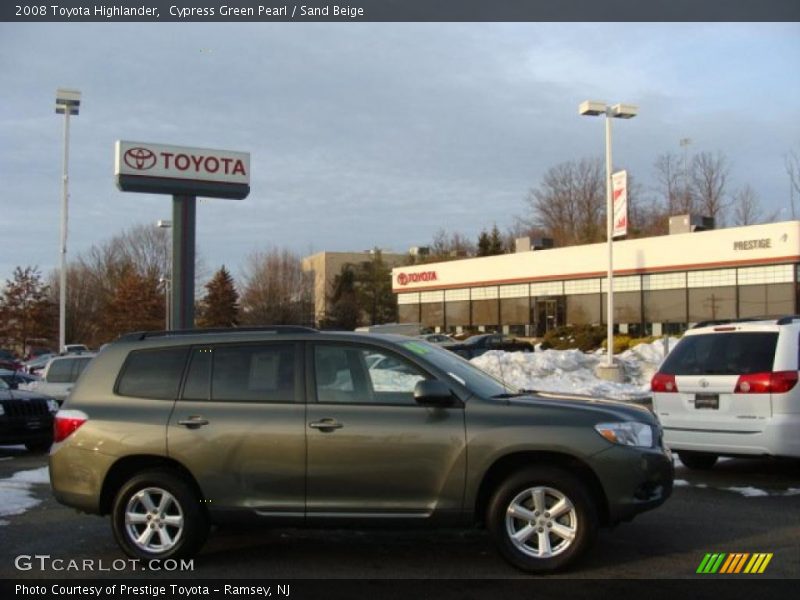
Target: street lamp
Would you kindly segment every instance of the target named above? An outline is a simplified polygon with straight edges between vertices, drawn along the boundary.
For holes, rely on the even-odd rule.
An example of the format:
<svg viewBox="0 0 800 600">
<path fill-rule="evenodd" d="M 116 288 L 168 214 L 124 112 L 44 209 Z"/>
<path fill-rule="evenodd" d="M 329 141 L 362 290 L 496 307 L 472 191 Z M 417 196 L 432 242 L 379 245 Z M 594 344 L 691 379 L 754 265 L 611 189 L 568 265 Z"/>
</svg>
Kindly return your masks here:
<svg viewBox="0 0 800 600">
<path fill-rule="evenodd" d="M 63 173 L 62 174 L 62 198 L 60 246 L 60 274 L 59 307 L 59 351 L 63 351 L 66 343 L 66 287 L 67 283 L 66 270 L 67 237 L 68 223 L 68 169 L 69 147 L 69 130 L 70 116 L 79 114 L 79 108 L 81 96 L 81 91 L 59 88 L 56 93 L 56 104 L 55 113 L 64 115 Z"/>
<path fill-rule="evenodd" d="M 585 116 L 596 116 L 605 115 L 606 187 L 607 235 L 608 268 L 607 279 L 608 283 L 607 294 L 607 364 L 598 366 L 598 374 L 601 378 L 616 381 L 622 381 L 622 372 L 613 362 L 613 328 L 614 322 L 613 289 L 613 202 L 612 179 L 611 126 L 611 118 L 631 119 L 638 114 L 638 107 L 625 104 L 617 104 L 610 106 L 603 102 L 586 100 L 579 105 L 579 114 Z"/>
<path fill-rule="evenodd" d="M 166 277 L 162 278 L 162 282 L 165 286 L 165 330 L 171 330 L 171 306 L 170 302 L 172 271 L 172 245 L 170 242 L 168 245 L 167 268 Z M 158 220 L 156 224 L 158 228 L 165 229 L 172 229 L 172 220 Z"/>
</svg>

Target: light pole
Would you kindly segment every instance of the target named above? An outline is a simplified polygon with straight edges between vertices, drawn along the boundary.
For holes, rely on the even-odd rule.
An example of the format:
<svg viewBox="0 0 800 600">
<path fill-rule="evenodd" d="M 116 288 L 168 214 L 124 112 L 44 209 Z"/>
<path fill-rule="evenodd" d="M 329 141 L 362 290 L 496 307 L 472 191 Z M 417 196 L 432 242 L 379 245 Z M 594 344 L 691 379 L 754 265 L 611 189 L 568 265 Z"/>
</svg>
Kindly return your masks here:
<svg viewBox="0 0 800 600">
<path fill-rule="evenodd" d="M 579 114 L 585 116 L 605 116 L 606 205 L 607 219 L 607 251 L 608 255 L 607 292 L 607 357 L 606 364 L 598 367 L 598 375 L 602 378 L 614 381 L 622 381 L 622 372 L 613 361 L 613 337 L 614 317 L 613 294 L 613 212 L 611 122 L 611 118 L 619 118 L 630 119 L 637 115 L 639 107 L 623 104 L 617 104 L 610 106 L 603 102 L 586 100 L 579 105 Z"/>
<path fill-rule="evenodd" d="M 60 274 L 59 307 L 59 352 L 64 350 L 66 342 L 66 287 L 67 283 L 66 264 L 68 219 L 68 169 L 69 147 L 69 130 L 70 116 L 79 114 L 79 108 L 81 96 L 81 91 L 59 88 L 56 93 L 56 113 L 64 115 L 63 169 L 62 176 L 62 199 L 60 245 Z"/>
<path fill-rule="evenodd" d="M 166 276 L 163 280 L 165 287 L 165 329 L 170 331 L 172 322 L 171 315 L 171 305 L 170 300 L 172 277 L 172 245 L 171 241 L 168 245 L 167 267 Z M 158 228 L 170 230 L 172 227 L 172 220 L 160 220 L 156 222 Z"/>
</svg>

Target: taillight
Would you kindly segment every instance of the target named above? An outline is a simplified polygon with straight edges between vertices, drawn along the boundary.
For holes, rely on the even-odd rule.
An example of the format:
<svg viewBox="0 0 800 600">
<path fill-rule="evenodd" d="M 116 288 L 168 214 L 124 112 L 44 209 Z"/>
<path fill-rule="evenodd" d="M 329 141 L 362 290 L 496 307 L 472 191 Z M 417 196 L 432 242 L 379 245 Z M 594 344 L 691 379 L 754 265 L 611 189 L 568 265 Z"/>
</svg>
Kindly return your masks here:
<svg viewBox="0 0 800 600">
<path fill-rule="evenodd" d="M 63 410 L 56 413 L 54 421 L 54 441 L 59 442 L 63 441 L 85 423 L 88 419 L 88 415 L 79 410 Z"/>
<path fill-rule="evenodd" d="M 780 372 L 766 372 L 741 375 L 738 380 L 733 393 L 785 393 L 791 390 L 798 382 L 798 371 L 782 371 Z"/>
<path fill-rule="evenodd" d="M 656 373 L 651 380 L 651 391 L 655 392 L 670 393 L 674 393 L 678 392 L 675 376 L 661 373 Z"/>
</svg>

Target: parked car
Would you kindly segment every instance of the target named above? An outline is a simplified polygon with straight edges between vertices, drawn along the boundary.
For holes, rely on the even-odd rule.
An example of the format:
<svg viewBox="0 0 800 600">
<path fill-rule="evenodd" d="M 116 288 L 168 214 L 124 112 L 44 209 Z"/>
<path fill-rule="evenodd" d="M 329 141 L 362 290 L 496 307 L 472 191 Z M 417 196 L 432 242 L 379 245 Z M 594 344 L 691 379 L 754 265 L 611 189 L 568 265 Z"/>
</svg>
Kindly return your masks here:
<svg viewBox="0 0 800 600">
<path fill-rule="evenodd" d="M 436 333 L 431 334 L 426 334 L 418 336 L 421 339 L 430 343 L 444 345 L 456 343 L 456 340 L 452 337 L 446 334 Z"/>
<path fill-rule="evenodd" d="M 36 393 L 13 390 L 6 384 L 4 380 L 0 379 L 0 445 L 9 445 L 24 444 L 29 451 L 36 452 L 46 452 L 52 444 L 53 436 L 53 415 L 58 411 L 58 405 L 55 400 L 41 394 Z"/>
<path fill-rule="evenodd" d="M 30 374 L 36 374 L 47 366 L 48 361 L 56 355 L 54 354 L 43 354 L 29 360 L 23 364 L 23 370 Z"/>
<path fill-rule="evenodd" d="M 0 349 L 0 369 L 5 369 L 14 371 L 18 370 L 22 368 L 22 364 L 20 362 L 11 351 L 4 349 Z"/>
<path fill-rule="evenodd" d="M 37 392 L 56 399 L 60 404 L 66 399 L 81 374 L 95 355 L 91 354 L 70 355 L 60 356 L 51 358 L 41 373 L 41 379 L 20 386 L 20 389 Z"/>
<path fill-rule="evenodd" d="M 62 354 L 81 354 L 88 353 L 90 350 L 86 345 L 82 344 L 65 344 Z"/>
<path fill-rule="evenodd" d="M 15 371 L 3 369 L 0 369 L 0 378 L 12 389 L 18 389 L 19 385 L 31 383 L 31 382 L 41 380 L 38 376 L 28 374 L 22 371 Z"/>
<path fill-rule="evenodd" d="M 515 566 L 536 573 L 570 566 L 591 545 L 598 527 L 629 519 L 664 502 L 672 491 L 672 462 L 655 415 L 642 407 L 580 396 L 524 393 L 510 388 L 451 352 L 417 339 L 394 335 L 322 332 L 300 327 L 278 327 L 265 330 L 196 331 L 129 334 L 106 347 L 88 366 L 55 419 L 56 442 L 49 458 L 52 488 L 57 501 L 85 512 L 110 516 L 115 539 L 128 555 L 144 559 L 190 556 L 201 548 L 212 524 L 233 522 L 339 527 L 381 524 L 386 527 L 486 525 L 501 553 Z M 402 365 L 402 369 L 381 369 L 376 357 Z"/>
<path fill-rule="evenodd" d="M 665 430 L 666 441 L 688 468 L 711 469 L 719 456 L 775 456 L 800 457 L 800 389 L 798 385 L 800 317 L 711 324 L 690 329 L 667 357 L 651 381 L 655 410 Z"/>
<path fill-rule="evenodd" d="M 469 360 L 485 353 L 491 350 L 500 350 L 508 352 L 533 352 L 534 348 L 531 343 L 501 334 L 495 333 L 488 333 L 471 336 L 462 342 L 452 344 L 445 346 L 448 350 L 457 354 Z"/>
</svg>

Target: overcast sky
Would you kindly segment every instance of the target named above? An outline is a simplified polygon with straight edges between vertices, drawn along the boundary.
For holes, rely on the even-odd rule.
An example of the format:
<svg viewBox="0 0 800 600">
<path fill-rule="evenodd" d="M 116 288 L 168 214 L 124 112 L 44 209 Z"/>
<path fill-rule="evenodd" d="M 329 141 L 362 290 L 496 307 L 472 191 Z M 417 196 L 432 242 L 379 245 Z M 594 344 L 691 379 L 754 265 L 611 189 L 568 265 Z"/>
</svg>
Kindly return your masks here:
<svg viewBox="0 0 800 600">
<path fill-rule="evenodd" d="M 525 196 L 547 169 L 565 161 L 604 155 L 603 120 L 578 117 L 577 106 L 584 99 L 637 104 L 639 117 L 614 123 L 614 168 L 625 168 L 645 186 L 654 185 L 653 163 L 660 153 L 681 153 L 680 138 L 691 138 L 690 152 L 723 152 L 731 164 L 730 191 L 750 183 L 766 211 L 780 211 L 780 219 L 791 219 L 784 154 L 800 148 L 800 24 L 498 24 L 260 23 L 38 24 L 0 23 L 0 178 L 2 199 L 0 281 L 10 277 L 15 266 L 36 265 L 46 274 L 58 264 L 63 117 L 54 113 L 55 88 L 70 87 L 83 91 L 81 114 L 71 122 L 70 259 L 132 225 L 171 218 L 171 197 L 119 192 L 113 182 L 113 144 L 120 139 L 251 152 L 251 195 L 243 201 L 207 199 L 198 203 L 197 247 L 209 271 L 224 263 L 237 275 L 250 253 L 277 245 L 304 254 L 324 250 L 359 251 L 377 246 L 397 252 L 428 243 L 439 228 L 473 236 L 496 222 L 503 230 L 525 211 Z"/>
</svg>

